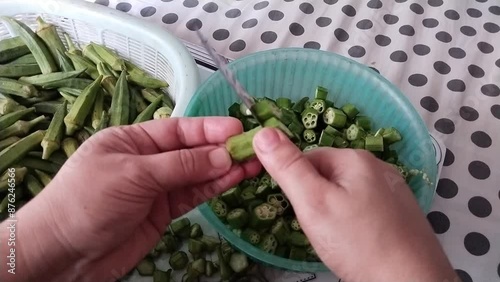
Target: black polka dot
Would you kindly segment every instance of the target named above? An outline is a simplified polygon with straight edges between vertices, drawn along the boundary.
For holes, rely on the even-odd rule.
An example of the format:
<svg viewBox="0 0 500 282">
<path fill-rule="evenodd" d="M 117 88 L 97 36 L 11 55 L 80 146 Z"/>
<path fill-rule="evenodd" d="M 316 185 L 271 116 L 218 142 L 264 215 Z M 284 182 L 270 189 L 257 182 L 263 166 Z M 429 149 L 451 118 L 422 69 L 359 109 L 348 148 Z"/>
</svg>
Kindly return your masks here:
<svg viewBox="0 0 500 282">
<path fill-rule="evenodd" d="M 483 148 L 487 148 L 491 146 L 492 142 L 492 140 L 490 136 L 486 133 L 482 131 L 477 131 L 471 134 L 471 141 L 476 145 L 479 147 Z"/>
<path fill-rule="evenodd" d="M 321 47 L 321 45 L 317 42 L 313 41 L 309 41 L 304 44 L 304 48 L 315 49 L 319 50 Z"/>
<path fill-rule="evenodd" d="M 468 252 L 476 256 L 481 256 L 485 254 L 489 251 L 490 247 L 490 244 L 488 239 L 483 234 L 476 232 L 472 232 L 468 234 L 467 234 L 464 239 L 464 245 Z"/>
<path fill-rule="evenodd" d="M 422 23 L 425 27 L 429 28 L 433 28 L 438 26 L 439 24 L 438 20 L 437 20 L 433 18 L 427 18 L 423 20 Z"/>
<path fill-rule="evenodd" d="M 490 6 L 488 10 L 493 14 L 498 15 L 500 15 L 500 6 Z"/>
<path fill-rule="evenodd" d="M 228 18 L 236 18 L 240 16 L 241 15 L 241 11 L 239 9 L 233 8 L 235 9 L 231 9 L 226 12 L 225 15 Z"/>
<path fill-rule="evenodd" d="M 441 32 L 436 33 L 436 39 L 442 42 L 447 43 L 451 42 L 452 38 L 452 37 L 449 33 L 444 31 L 439 31 Z"/>
<path fill-rule="evenodd" d="M 372 21 L 371 21 L 367 19 L 362 19 L 364 20 L 361 20 L 356 24 L 357 28 L 364 30 L 366 30 L 372 28 L 373 24 Z"/>
<path fill-rule="evenodd" d="M 483 3 L 487 2 L 489 0 L 476 0 L 476 2 Z"/>
<path fill-rule="evenodd" d="M 364 48 L 361 46 L 357 45 L 352 47 L 348 50 L 348 54 L 352 57 L 357 58 L 359 58 L 364 56 L 366 52 Z"/>
<path fill-rule="evenodd" d="M 165 15 L 164 15 L 162 19 L 162 22 L 166 24 L 172 24 L 178 21 L 178 15 L 174 13 L 169 13 Z"/>
<path fill-rule="evenodd" d="M 342 12 L 348 16 L 350 17 L 354 17 L 356 15 L 356 11 L 354 7 L 350 5 L 346 5 L 342 7 Z"/>
<path fill-rule="evenodd" d="M 302 35 L 305 31 L 303 26 L 298 23 L 293 23 L 289 25 L 289 30 L 293 35 L 298 36 Z"/>
<path fill-rule="evenodd" d="M 443 198 L 450 199 L 454 197 L 458 194 L 458 187 L 456 183 L 452 180 L 447 178 L 443 178 L 438 181 L 436 192 L 436 193 Z"/>
<path fill-rule="evenodd" d="M 202 25 L 203 25 L 201 21 L 198 19 L 195 18 L 190 20 L 186 23 L 186 26 L 189 30 L 194 31 L 201 29 Z"/>
<path fill-rule="evenodd" d="M 374 9 L 378 9 L 382 7 L 383 5 L 383 3 L 379 0 L 370 0 L 367 4 L 368 7 Z"/>
<path fill-rule="evenodd" d="M 163 2 L 172 2 L 174 0 L 160 0 Z"/>
<path fill-rule="evenodd" d="M 413 27 L 409 25 L 404 25 L 400 27 L 399 31 L 402 35 L 413 36 L 415 33 L 415 31 Z"/>
<path fill-rule="evenodd" d="M 407 1 L 408 0 L 395 0 L 396 3 L 403 3 Z"/>
<path fill-rule="evenodd" d="M 344 30 L 340 28 L 337 28 L 334 32 L 335 37 L 340 41 L 343 42 L 347 41 L 349 37 L 349 34 Z"/>
<path fill-rule="evenodd" d="M 122 2 L 123 3 L 119 3 L 116 5 L 116 9 L 121 11 L 124 12 L 129 12 L 131 10 L 132 6 L 130 3 Z"/>
<path fill-rule="evenodd" d="M 480 196 L 476 196 L 476 197 L 471 198 L 468 203 L 468 207 L 470 212 L 474 215 L 478 217 L 482 218 L 486 217 L 490 215 L 492 211 L 492 207 L 489 201 L 486 199 Z"/>
<path fill-rule="evenodd" d="M 451 150 L 449 150 L 448 148 L 446 149 L 445 158 L 443 164 L 445 166 L 449 166 L 453 164 L 454 163 L 455 157 Z"/>
<path fill-rule="evenodd" d="M 415 13 L 419 15 L 424 13 L 424 10 L 422 6 L 416 3 L 412 3 L 410 6 L 410 10 L 411 10 Z"/>
<path fill-rule="evenodd" d="M 380 46 L 387 46 L 391 43 L 391 39 L 388 37 L 384 35 L 377 35 L 375 38 L 375 42 Z"/>
<path fill-rule="evenodd" d="M 479 115 L 479 114 L 474 108 L 467 106 L 462 106 L 459 111 L 459 113 L 462 118 L 467 121 L 474 121 L 478 119 Z"/>
<path fill-rule="evenodd" d="M 491 97 L 496 97 L 500 95 L 500 89 L 497 85 L 493 84 L 486 84 L 481 87 L 481 92 L 485 95 Z"/>
<path fill-rule="evenodd" d="M 430 47 L 426 46 L 428 45 L 420 44 L 418 44 L 413 47 L 413 51 L 418 55 L 422 55 L 420 56 L 426 55 L 430 53 Z"/>
<path fill-rule="evenodd" d="M 388 24 L 394 24 L 398 22 L 399 20 L 399 18 L 397 16 L 389 14 L 387 14 L 383 16 L 384 21 Z"/>
<path fill-rule="evenodd" d="M 141 16 L 145 17 L 149 17 L 155 14 L 157 10 L 156 9 L 155 7 L 150 6 L 148 7 L 143 8 L 140 12 Z"/>
<path fill-rule="evenodd" d="M 250 19 L 246 21 L 242 24 L 242 28 L 246 29 L 254 27 L 258 24 L 258 20 L 254 18 Z"/>
<path fill-rule="evenodd" d="M 444 75 L 449 73 L 451 70 L 450 66 L 446 63 L 442 61 L 436 61 L 433 66 L 435 70 L 439 73 Z"/>
<path fill-rule="evenodd" d="M 464 92 L 466 88 L 465 82 L 459 79 L 451 79 L 447 84 L 447 88 L 452 91 L 457 92 Z"/>
<path fill-rule="evenodd" d="M 208 13 L 213 13 L 219 10 L 217 9 L 219 8 L 217 4 L 213 2 L 208 2 L 210 3 L 207 3 L 203 6 L 203 10 L 207 12 Z"/>
<path fill-rule="evenodd" d="M 238 52 L 244 50 L 246 47 L 246 42 L 240 39 L 239 39 L 230 44 L 229 49 L 234 52 Z"/>
<path fill-rule="evenodd" d="M 430 212 L 427 216 L 427 218 L 436 234 L 442 234 L 449 230 L 450 225 L 450 221 L 448 217 L 443 213 L 438 211 L 432 211 L 434 212 Z"/>
<path fill-rule="evenodd" d="M 425 75 L 421 74 L 413 74 L 409 76 L 408 80 L 411 85 L 418 87 L 425 85 L 428 81 L 427 77 Z"/>
<path fill-rule="evenodd" d="M 492 52 L 493 52 L 494 48 L 493 46 L 486 42 L 479 42 L 477 45 L 477 46 L 482 53 L 488 54 Z"/>
<path fill-rule="evenodd" d="M 476 31 L 473 27 L 469 26 L 462 26 L 460 29 L 460 30 L 464 35 L 468 36 L 472 36 L 476 35 L 477 32 Z"/>
<path fill-rule="evenodd" d="M 284 18 L 284 13 L 280 11 L 276 10 L 271 10 L 268 14 L 269 18 L 274 21 L 278 21 Z"/>
<path fill-rule="evenodd" d="M 468 168 L 469 172 L 474 178 L 482 180 L 487 179 L 490 175 L 490 169 L 488 165 L 481 161 L 473 161 L 469 164 Z"/>
<path fill-rule="evenodd" d="M 474 18 L 478 18 L 482 16 L 482 12 L 480 10 L 473 8 L 468 8 L 470 9 L 466 9 L 468 10 L 466 11 L 469 16 Z"/>
<path fill-rule="evenodd" d="M 454 20 L 458 20 L 460 17 L 459 13 L 454 10 L 448 10 L 446 11 L 445 11 L 444 15 L 449 19 Z"/>
<path fill-rule="evenodd" d="M 465 57 L 466 56 L 466 52 L 462 49 L 458 47 L 451 47 L 448 52 L 450 56 L 457 59 L 461 59 Z"/>
<path fill-rule="evenodd" d="M 320 27 L 325 27 L 331 24 L 332 23 L 332 19 L 327 17 L 320 17 L 316 20 L 316 24 Z"/>
<path fill-rule="evenodd" d="M 95 3 L 96 4 L 102 5 L 104 6 L 108 6 L 109 4 L 109 0 L 96 0 Z"/>
<path fill-rule="evenodd" d="M 395 51 L 390 55 L 390 59 L 395 62 L 406 62 L 408 58 L 407 54 L 403 51 L 401 50 L 397 50 L 399 51 Z"/>
<path fill-rule="evenodd" d="M 271 31 L 267 31 L 263 33 L 262 32 L 261 38 L 262 42 L 269 44 L 275 42 L 277 38 L 277 34 L 275 32 Z"/>
<path fill-rule="evenodd" d="M 215 31 L 214 30 L 213 37 L 214 39 L 219 41 L 227 39 L 229 37 L 230 33 L 228 30 L 224 29 L 219 29 Z"/>
<path fill-rule="evenodd" d="M 332 5 L 338 2 L 338 0 L 324 0 L 325 3 L 329 5 Z"/>
<path fill-rule="evenodd" d="M 439 109 L 439 105 L 435 99 L 433 97 L 429 96 L 425 96 L 420 100 L 420 104 L 422 107 L 430 112 L 435 112 Z"/>
<path fill-rule="evenodd" d="M 500 105 L 496 104 L 492 106 L 490 110 L 492 114 L 495 118 L 500 119 Z"/>
<path fill-rule="evenodd" d="M 495 65 L 500 68 L 500 59 L 499 59 L 495 61 Z"/>
<path fill-rule="evenodd" d="M 486 22 L 483 26 L 484 29 L 488 32 L 492 33 L 496 33 L 500 31 L 500 29 L 499 25 L 496 24 L 491 22 Z"/>
<path fill-rule="evenodd" d="M 442 5 L 443 3 L 443 1 L 441 0 L 428 0 L 428 4 L 433 7 L 438 7 Z"/>
<path fill-rule="evenodd" d="M 452 120 L 451 120 L 447 118 L 441 118 L 435 122 L 434 127 L 436 130 L 444 134 L 452 134 L 455 130 L 455 126 Z"/>
<path fill-rule="evenodd" d="M 183 5 L 188 8 L 193 8 L 197 6 L 198 6 L 199 3 L 198 0 L 184 0 Z"/>
<path fill-rule="evenodd" d="M 500 278 L 500 262 L 497 269 L 497 273 Z M 500 191 L 499 193 L 499 199 L 500 197 Z"/>
<path fill-rule="evenodd" d="M 314 12 L 314 8 L 310 3 L 304 2 L 299 5 L 299 9 L 304 13 L 307 14 L 312 14 Z"/>
<path fill-rule="evenodd" d="M 459 269 L 457 269 L 455 270 L 461 281 L 462 282 L 473 282 L 473 281 L 469 274 L 463 270 Z"/>
<path fill-rule="evenodd" d="M 380 74 L 380 71 L 377 69 L 373 67 L 369 67 L 369 68 L 379 74 Z"/>
<path fill-rule="evenodd" d="M 471 75 L 472 76 L 476 78 L 480 78 L 484 76 L 485 74 L 484 70 L 478 66 L 473 64 L 472 64 L 468 66 L 468 70 Z"/>
<path fill-rule="evenodd" d="M 260 10 L 266 8 L 269 4 L 269 2 L 267 1 L 263 1 L 258 3 L 257 2 L 254 6 L 255 11 L 256 10 Z"/>
</svg>

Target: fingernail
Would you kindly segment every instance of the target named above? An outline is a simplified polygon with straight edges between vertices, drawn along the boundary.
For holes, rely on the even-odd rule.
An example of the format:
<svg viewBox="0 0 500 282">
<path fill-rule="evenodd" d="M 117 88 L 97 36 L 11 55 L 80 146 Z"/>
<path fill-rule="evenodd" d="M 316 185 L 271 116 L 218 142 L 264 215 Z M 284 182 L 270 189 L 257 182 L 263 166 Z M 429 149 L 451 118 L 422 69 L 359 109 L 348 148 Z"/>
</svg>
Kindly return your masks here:
<svg viewBox="0 0 500 282">
<path fill-rule="evenodd" d="M 255 146 L 262 152 L 268 152 L 272 151 L 277 147 L 280 142 L 280 138 L 276 130 L 268 128 L 264 128 L 255 136 L 254 141 Z"/>
<path fill-rule="evenodd" d="M 219 148 L 215 149 L 209 153 L 209 158 L 211 165 L 215 168 L 227 168 L 231 166 L 231 159 L 229 155 L 229 154 L 225 148 Z"/>
</svg>

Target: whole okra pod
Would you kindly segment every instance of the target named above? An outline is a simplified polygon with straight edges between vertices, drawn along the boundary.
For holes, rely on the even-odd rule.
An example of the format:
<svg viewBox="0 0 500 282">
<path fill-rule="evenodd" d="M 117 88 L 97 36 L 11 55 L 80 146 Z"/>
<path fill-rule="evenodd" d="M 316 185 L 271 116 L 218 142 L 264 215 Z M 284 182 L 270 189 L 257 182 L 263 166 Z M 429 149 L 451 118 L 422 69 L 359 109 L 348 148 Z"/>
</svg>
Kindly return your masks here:
<svg viewBox="0 0 500 282">
<path fill-rule="evenodd" d="M 41 143 L 43 150 L 43 154 L 42 159 L 46 160 L 49 159 L 53 152 L 54 152 L 60 148 L 61 142 L 64 132 L 64 118 L 66 114 L 67 102 L 66 100 L 59 108 L 56 113 L 55 113 L 47 131 Z"/>
<path fill-rule="evenodd" d="M 118 80 L 112 100 L 110 111 L 110 126 L 114 126 L 127 125 L 129 122 L 129 114 L 130 92 L 129 87 L 126 79 L 127 73 L 124 69 L 121 74 Z"/>
<path fill-rule="evenodd" d="M 12 38 L 8 38 L 0 41 L 0 63 L 6 63 L 12 60 L 22 56 L 30 53 L 30 49 L 26 45 L 21 37 L 14 37 Z"/>
<path fill-rule="evenodd" d="M 47 118 L 44 116 L 40 116 L 30 121 L 27 121 L 19 120 L 12 125 L 2 130 L 0 130 L 0 135 L 4 138 L 15 136 L 22 137 L 29 133 L 31 129 L 32 128 L 39 123 L 45 120 Z"/>
<path fill-rule="evenodd" d="M 82 56 L 68 52 L 65 54 L 69 57 L 73 64 L 75 69 L 78 70 L 85 70 L 86 73 L 93 79 L 97 79 L 98 76 L 99 78 L 99 73 L 96 66 L 93 62 Z"/>
<path fill-rule="evenodd" d="M 6 148 L 20 140 L 22 139 L 16 136 L 12 136 L 10 137 L 9 137 L 0 141 L 0 151 L 1 151 Z"/>
<path fill-rule="evenodd" d="M 0 130 L 2 130 L 12 125 L 16 122 L 18 121 L 25 116 L 35 111 L 34 107 L 26 109 L 25 109 L 14 112 L 1 116 L 0 117 Z"/>
<path fill-rule="evenodd" d="M 65 138 L 62 142 L 62 146 L 63 150 L 68 158 L 70 158 L 77 150 L 79 146 L 79 144 L 77 140 L 73 138 L 69 137 L 67 138 Z"/>
<path fill-rule="evenodd" d="M 29 98 L 39 96 L 39 93 L 37 89 L 32 85 L 31 84 L 20 81 L 7 78 L 0 78 L 0 93 L 9 94 L 26 98 Z"/>
<path fill-rule="evenodd" d="M 40 143 L 44 137 L 45 131 L 37 131 L 22 139 L 10 146 L 0 152 L 0 159 L 2 160 L 0 163 L 0 171 L 5 171 L 9 167 L 22 158 L 29 152 L 40 145 Z"/>
<path fill-rule="evenodd" d="M 97 93 L 97 96 L 95 101 L 92 115 L 92 126 L 95 130 L 97 128 L 101 121 L 102 115 L 103 110 L 104 112 L 104 94 L 102 90 Z"/>
<path fill-rule="evenodd" d="M 51 24 L 47 23 L 40 17 L 38 17 L 37 20 L 38 25 L 38 29 L 36 33 L 46 45 L 48 48 L 57 65 L 60 66 L 61 62 L 58 55 L 58 51 L 63 52 L 67 51 L 61 39 L 58 34 L 55 26 Z"/>
</svg>

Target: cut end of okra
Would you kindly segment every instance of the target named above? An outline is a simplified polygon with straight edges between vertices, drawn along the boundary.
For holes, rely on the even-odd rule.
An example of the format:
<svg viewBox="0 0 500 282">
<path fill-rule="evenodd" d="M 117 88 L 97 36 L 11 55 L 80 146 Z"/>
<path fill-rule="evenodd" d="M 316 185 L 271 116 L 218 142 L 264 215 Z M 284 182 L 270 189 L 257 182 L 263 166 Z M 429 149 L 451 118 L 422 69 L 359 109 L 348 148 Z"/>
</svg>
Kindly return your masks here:
<svg viewBox="0 0 500 282">
<path fill-rule="evenodd" d="M 347 140 L 352 141 L 360 139 L 365 137 L 366 134 L 364 130 L 360 127 L 354 124 L 352 124 L 346 131 L 346 136 Z"/>
<path fill-rule="evenodd" d="M 326 109 L 323 115 L 323 119 L 325 123 L 326 124 L 336 128 L 342 128 L 346 125 L 347 117 L 344 112 L 338 109 L 332 108 L 331 107 Z"/>
<path fill-rule="evenodd" d="M 181 270 L 186 268 L 189 262 L 189 260 L 188 255 L 184 252 L 180 251 L 176 251 L 178 252 L 175 252 L 170 256 L 169 263 L 172 269 L 175 270 Z"/>
<path fill-rule="evenodd" d="M 320 114 L 324 112 L 326 108 L 326 104 L 325 100 L 318 99 L 314 99 L 310 104 L 309 107 L 313 108 L 314 109 L 320 113 Z"/>
<path fill-rule="evenodd" d="M 315 99 L 326 100 L 328 95 L 328 90 L 325 88 L 321 86 L 318 86 L 316 89 L 315 95 Z"/>
<path fill-rule="evenodd" d="M 306 108 L 302 113 L 302 122 L 305 128 L 308 129 L 315 129 L 318 124 L 319 112 L 316 110 L 312 108 Z"/>
<path fill-rule="evenodd" d="M 260 228 L 266 228 L 271 226 L 275 219 L 277 215 L 278 211 L 276 207 L 267 203 L 264 203 L 254 208 L 252 214 L 251 213 L 250 225 L 251 227 L 259 229 Z"/>
<path fill-rule="evenodd" d="M 376 152 L 383 152 L 384 150 L 384 141 L 382 136 L 367 136 L 365 140 L 365 149 L 369 151 Z"/>
<path fill-rule="evenodd" d="M 244 227 L 247 223 L 249 219 L 249 216 L 247 211 L 241 208 L 238 208 L 234 209 L 228 213 L 226 219 L 231 228 L 238 229 Z"/>
<path fill-rule="evenodd" d="M 303 133 L 303 139 L 308 143 L 315 143 L 317 138 L 316 134 L 313 130 L 309 129 L 305 129 Z"/>
</svg>

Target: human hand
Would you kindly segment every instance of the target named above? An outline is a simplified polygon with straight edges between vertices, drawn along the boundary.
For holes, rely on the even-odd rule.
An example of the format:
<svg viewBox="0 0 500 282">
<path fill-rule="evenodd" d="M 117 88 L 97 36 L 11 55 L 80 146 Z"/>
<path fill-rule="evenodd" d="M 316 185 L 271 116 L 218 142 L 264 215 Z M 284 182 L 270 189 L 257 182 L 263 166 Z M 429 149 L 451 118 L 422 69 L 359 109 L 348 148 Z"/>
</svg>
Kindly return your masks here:
<svg viewBox="0 0 500 282">
<path fill-rule="evenodd" d="M 228 137 L 242 132 L 241 123 L 234 118 L 190 118 L 157 120 L 131 126 L 111 128 L 97 134 L 84 143 L 63 167 L 51 183 L 35 198 L 18 213 L 18 218 L 25 221 L 20 227 L 35 233 L 35 240 L 40 242 L 42 247 L 26 249 L 24 242 L 33 238 L 21 237 L 28 232 L 21 229 L 18 238 L 23 257 L 30 258 L 26 266 L 39 281 L 114 281 L 124 275 L 155 246 L 171 219 L 179 217 L 201 203 L 222 192 L 246 178 L 255 176 L 261 169 L 257 161 L 247 163 L 243 165 L 233 164 L 228 152 L 222 145 Z M 64 260 L 58 265 L 54 262 L 62 256 Z M 56 242 L 47 246 L 50 241 Z"/>
<path fill-rule="evenodd" d="M 315 149 L 304 154 L 281 133 L 274 129 L 264 129 L 254 138 L 254 148 L 259 159 L 265 168 L 277 182 L 290 200 L 303 230 L 323 262 L 345 281 L 398 281 L 427 282 L 459 281 L 452 269 L 438 241 L 420 209 L 411 191 L 397 171 L 389 165 L 375 158 L 371 153 L 359 150 L 324 148 Z"/>
</svg>

